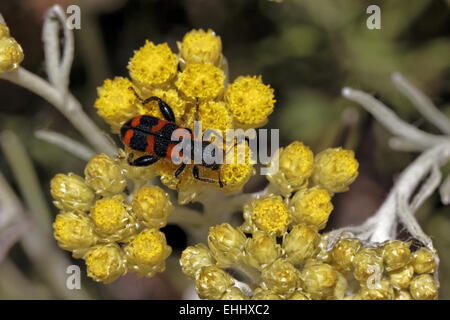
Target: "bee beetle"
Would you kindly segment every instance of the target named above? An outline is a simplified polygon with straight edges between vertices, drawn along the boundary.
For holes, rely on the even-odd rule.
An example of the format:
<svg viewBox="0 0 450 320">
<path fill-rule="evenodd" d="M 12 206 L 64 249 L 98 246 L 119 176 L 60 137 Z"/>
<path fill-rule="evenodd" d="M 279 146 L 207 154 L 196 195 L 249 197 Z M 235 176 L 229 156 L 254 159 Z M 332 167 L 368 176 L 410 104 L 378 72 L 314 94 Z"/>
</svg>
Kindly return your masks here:
<svg viewBox="0 0 450 320">
<path fill-rule="evenodd" d="M 181 127 L 176 124 L 174 112 L 168 104 L 158 97 L 152 96 L 144 100 L 137 93 L 132 86 L 130 88 L 141 102 L 144 105 L 151 101 L 156 101 L 162 114 L 165 119 L 161 119 L 147 115 L 140 115 L 133 118 L 126 122 L 120 129 L 120 136 L 123 143 L 131 149 L 143 152 L 147 154 L 133 160 L 131 153 L 128 159 L 128 163 L 133 166 L 147 166 L 153 164 L 162 158 L 164 158 L 172 161 L 172 154 L 176 145 L 178 145 L 184 139 L 190 139 L 189 159 L 194 159 L 194 138 L 191 129 Z M 193 167 L 193 177 L 200 181 L 211 183 L 216 183 L 217 181 L 199 176 L 199 169 L 197 163 Z M 202 141 L 201 149 L 202 155 L 206 148 L 211 151 L 213 157 L 218 150 L 216 146 L 210 146 L 212 142 Z M 202 156 L 202 163 L 200 165 L 215 171 L 220 169 L 221 165 L 217 163 L 206 163 Z M 185 169 L 187 164 L 183 161 L 179 168 L 175 172 L 175 177 L 178 177 Z M 172 140 L 173 133 L 178 129 L 185 134 L 181 134 L 179 140 Z M 184 156 L 182 151 L 178 151 L 178 155 L 182 160 Z M 219 171 L 219 187 L 223 187 Z"/>
</svg>

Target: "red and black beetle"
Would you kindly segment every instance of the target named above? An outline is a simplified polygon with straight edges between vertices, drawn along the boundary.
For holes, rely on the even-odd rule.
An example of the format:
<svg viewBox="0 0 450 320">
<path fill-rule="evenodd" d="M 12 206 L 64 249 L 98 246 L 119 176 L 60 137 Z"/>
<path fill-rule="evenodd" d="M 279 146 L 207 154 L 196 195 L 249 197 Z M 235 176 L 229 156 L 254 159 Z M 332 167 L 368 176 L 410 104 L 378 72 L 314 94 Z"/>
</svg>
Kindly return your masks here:
<svg viewBox="0 0 450 320">
<path fill-rule="evenodd" d="M 147 115 L 140 115 L 133 118 L 128 121 L 121 127 L 120 134 L 121 139 L 124 144 L 133 150 L 144 152 L 147 154 L 131 161 L 132 153 L 128 160 L 129 164 L 135 166 L 147 166 L 153 164 L 163 157 L 171 161 L 174 147 L 180 143 L 183 139 L 191 139 L 189 153 L 189 159 L 194 159 L 194 147 L 192 130 L 178 126 L 175 122 L 175 117 L 171 108 L 168 104 L 158 97 L 152 96 L 144 100 L 139 97 L 134 88 L 130 87 L 140 101 L 144 105 L 151 101 L 156 101 L 165 120 Z M 214 179 L 204 178 L 199 176 L 199 167 L 194 163 L 193 170 L 193 175 L 195 179 L 205 182 L 216 183 Z M 202 146 L 201 150 L 202 154 L 209 145 L 208 150 L 212 150 L 212 157 L 217 150 L 217 146 L 210 146 L 212 142 L 202 141 Z M 200 165 L 215 171 L 219 170 L 221 165 L 217 163 L 206 163 L 202 158 L 202 163 Z M 183 129 L 189 134 L 185 135 L 178 140 L 172 140 L 172 135 L 178 129 Z M 187 164 L 183 162 L 174 174 L 176 178 L 183 172 Z M 223 187 L 219 173 L 219 186 Z M 184 157 L 180 151 L 179 157 Z"/>
</svg>

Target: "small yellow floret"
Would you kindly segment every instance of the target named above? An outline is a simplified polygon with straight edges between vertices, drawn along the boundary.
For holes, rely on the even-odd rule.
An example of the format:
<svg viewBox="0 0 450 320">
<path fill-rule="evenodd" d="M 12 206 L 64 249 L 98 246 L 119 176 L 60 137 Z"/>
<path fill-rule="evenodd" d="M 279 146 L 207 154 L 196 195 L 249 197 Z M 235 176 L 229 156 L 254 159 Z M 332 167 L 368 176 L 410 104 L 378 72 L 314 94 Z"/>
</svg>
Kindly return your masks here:
<svg viewBox="0 0 450 320">
<path fill-rule="evenodd" d="M 69 251 L 73 251 L 74 257 L 80 257 L 86 249 L 95 244 L 97 238 L 94 233 L 94 225 L 87 215 L 83 213 L 64 212 L 57 215 L 54 224 L 53 222 L 54 236 L 61 248 Z"/>
<path fill-rule="evenodd" d="M 221 269 L 215 266 L 208 266 L 202 268 L 200 272 L 196 281 L 196 291 L 198 295 L 201 299 L 208 299 L 215 300 L 220 299 L 225 292 L 230 289 L 234 282 L 232 277 L 228 273 Z"/>
<path fill-rule="evenodd" d="M 231 115 L 226 107 L 225 103 L 221 101 L 218 102 L 210 100 L 199 104 L 198 111 L 198 120 L 201 121 L 202 131 L 203 135 L 207 129 L 213 129 L 214 133 L 210 136 L 213 137 L 218 134 L 221 134 L 222 138 L 225 139 L 226 130 L 232 128 L 233 124 Z M 189 111 L 184 122 L 184 126 L 194 130 L 195 113 L 196 109 L 194 105 Z"/>
<path fill-rule="evenodd" d="M 128 67 L 131 77 L 140 89 L 150 90 L 153 87 L 164 87 L 168 85 L 170 81 L 174 78 L 177 72 L 178 59 L 176 55 L 172 52 L 167 43 L 156 45 L 146 40 L 145 45 L 138 50 L 130 60 Z"/>
<path fill-rule="evenodd" d="M 241 76 L 236 79 L 233 84 L 229 85 L 225 95 L 228 106 L 234 117 L 238 122 L 240 124 L 246 127 L 258 127 L 265 124 L 268 116 L 272 113 L 275 104 L 274 91 L 269 85 L 264 85 L 260 75 L 259 77 L 253 76 Z"/>
<path fill-rule="evenodd" d="M 118 163 L 105 154 L 99 154 L 92 157 L 87 164 L 84 171 L 86 183 L 95 190 L 97 194 L 104 196 L 120 193 L 126 188 L 126 181 L 124 176 Z"/>
<path fill-rule="evenodd" d="M 417 300 L 432 300 L 437 299 L 438 295 L 438 286 L 436 282 L 432 276 L 428 274 L 422 274 L 417 276 L 411 281 L 410 286 L 410 292 L 413 298 Z"/>
<path fill-rule="evenodd" d="M 245 260 L 247 264 L 251 266 L 260 270 L 264 268 L 273 262 L 281 256 L 283 252 L 281 246 L 277 243 L 275 238 L 262 231 L 257 231 L 253 233 L 251 238 L 247 238 L 245 246 Z"/>
<path fill-rule="evenodd" d="M 0 39 L 2 39 L 10 36 L 10 32 L 8 27 L 4 24 L 0 23 Z"/>
<path fill-rule="evenodd" d="M 134 228 L 134 220 L 129 213 L 129 208 L 123 201 L 123 197 L 119 195 L 111 198 L 105 198 L 97 201 L 95 205 L 91 210 L 90 214 L 96 227 L 96 231 L 100 234 L 107 236 L 114 235 L 115 237 L 122 238 L 127 235 L 129 235 Z"/>
<path fill-rule="evenodd" d="M 141 275 L 151 277 L 157 272 L 161 272 L 165 270 L 165 259 L 170 255 L 172 250 L 170 246 L 167 245 L 165 234 L 156 229 L 146 229 L 137 235 L 133 236 L 130 240 L 129 244 L 124 248 L 127 255 L 130 266 Z"/>
<path fill-rule="evenodd" d="M 160 228 L 165 226 L 167 222 L 167 218 L 173 210 L 173 206 L 168 195 L 164 190 L 157 186 L 149 185 L 145 185 L 138 190 L 133 199 L 132 207 L 136 217 L 140 219 L 145 226 L 149 227 Z"/>
<path fill-rule="evenodd" d="M 232 194 L 241 190 L 249 180 L 254 173 L 254 167 L 250 164 L 223 164 L 220 170 L 221 180 L 223 184 L 223 191 L 228 194 Z"/>
<path fill-rule="evenodd" d="M 89 210 L 95 199 L 95 193 L 86 183 L 84 179 L 77 175 L 72 173 L 66 174 L 58 174 L 54 176 L 50 183 L 50 192 L 54 200 L 54 205 L 61 210 L 85 212 Z"/>
<path fill-rule="evenodd" d="M 108 79 L 104 81 L 103 86 L 97 88 L 98 96 L 97 100 L 95 102 L 95 106 L 100 117 L 102 117 L 111 127 L 112 133 L 118 133 L 121 127 L 125 122 L 142 113 L 142 106 L 138 105 L 139 102 L 133 91 L 128 88 L 132 87 L 135 88 L 135 87 L 128 78 L 116 77 L 112 80 Z"/>
<path fill-rule="evenodd" d="M 340 148 L 330 148 L 323 151 L 316 155 L 312 177 L 313 183 L 327 189 L 332 194 L 338 192 L 342 192 L 347 191 L 350 184 L 355 180 L 358 175 L 359 162 L 355 159 L 353 150 L 347 150 Z"/>
<path fill-rule="evenodd" d="M 298 191 L 290 201 L 291 210 L 294 218 L 297 223 L 303 223 L 314 226 L 320 230 L 325 227 L 330 214 L 333 209 L 333 206 L 331 202 L 331 198 L 327 190 L 318 188 L 312 188 L 301 191 Z"/>
<path fill-rule="evenodd" d="M 318 246 L 320 242 L 320 235 L 314 227 L 310 227 L 305 225 L 295 225 L 290 232 L 284 235 L 282 244 L 288 261 L 297 266 L 304 264 L 306 260 L 313 257 L 319 250 Z"/>
<path fill-rule="evenodd" d="M 247 142 L 235 145 L 233 141 L 231 146 L 228 144 L 224 151 L 225 162 L 220 169 L 220 175 L 223 186 L 222 191 L 227 194 L 231 194 L 240 191 L 249 180 L 254 173 L 255 173 L 252 162 L 252 154 Z"/>
<path fill-rule="evenodd" d="M 292 264 L 287 261 L 282 259 L 278 259 L 270 265 L 263 269 L 261 275 L 263 287 L 270 290 L 276 294 L 284 296 L 288 296 L 295 292 L 299 286 L 301 281 L 300 277 L 300 273 Z"/>
<path fill-rule="evenodd" d="M 245 232 L 253 232 L 259 229 L 273 235 L 280 236 L 286 232 L 287 228 L 290 223 L 292 218 L 291 215 L 287 209 L 285 204 L 280 196 L 274 195 L 270 195 L 263 198 L 254 200 L 244 207 L 244 217 L 245 221 L 243 228 Z"/>
<path fill-rule="evenodd" d="M 302 280 L 304 285 L 304 289 L 312 299 L 341 299 L 344 297 L 347 287 L 347 283 L 344 277 L 330 265 L 325 263 L 320 263 L 316 261 L 311 261 L 306 265 L 302 271 Z"/>
<path fill-rule="evenodd" d="M 222 59 L 222 47 L 221 38 L 218 36 L 209 28 L 207 32 L 200 28 L 199 30 L 192 30 L 185 35 L 182 42 L 178 44 L 181 56 L 186 63 L 210 63 L 219 66 Z"/>
<path fill-rule="evenodd" d="M 186 276 L 192 280 L 195 280 L 199 275 L 201 268 L 214 265 L 215 261 L 205 244 L 199 243 L 198 245 L 192 246 L 187 247 L 182 253 L 180 260 L 180 264 L 183 272 Z"/>
<path fill-rule="evenodd" d="M 313 166 L 314 156 L 310 148 L 302 143 L 303 142 L 295 141 L 285 148 L 281 154 L 280 159 L 280 168 L 285 174 L 288 180 L 303 180 L 309 177 L 312 172 Z M 299 184 L 300 181 L 295 184 Z"/>
<path fill-rule="evenodd" d="M 180 91 L 188 98 L 195 101 L 197 97 L 201 101 L 213 99 L 221 95 L 224 89 L 224 84 L 225 76 L 222 70 L 210 64 L 188 64 L 181 74 L 180 73 L 175 84 Z"/>
<path fill-rule="evenodd" d="M 208 245 L 210 249 L 210 252 L 217 262 L 217 266 L 222 267 L 229 267 L 235 263 L 239 262 L 243 254 L 243 250 L 246 240 L 244 233 L 241 230 L 233 228 L 229 223 L 222 223 L 221 225 L 217 225 L 213 227 L 210 227 L 208 237 Z"/>
<path fill-rule="evenodd" d="M 18 69 L 20 65 L 24 58 L 23 50 L 19 43 L 12 37 L 5 37 L 2 39 L 0 39 L 0 73 L 4 73 L 14 71 Z"/>
<path fill-rule="evenodd" d="M 303 187 L 307 182 L 313 170 L 314 156 L 309 147 L 298 141 L 295 141 L 285 148 L 279 149 L 272 159 L 269 165 L 269 169 L 268 180 L 279 188 L 284 194 L 288 194 Z"/>
<path fill-rule="evenodd" d="M 106 245 L 98 245 L 91 248 L 84 257 L 87 268 L 87 275 L 93 279 L 93 280 L 107 284 L 112 282 L 126 273 L 126 267 L 125 258 L 121 248 L 116 244 L 108 244 Z"/>
<path fill-rule="evenodd" d="M 412 258 L 412 264 L 414 268 L 414 271 L 419 274 L 426 273 L 431 273 L 435 271 L 436 267 L 436 261 L 435 254 L 427 248 L 423 247 L 414 252 Z"/>
</svg>

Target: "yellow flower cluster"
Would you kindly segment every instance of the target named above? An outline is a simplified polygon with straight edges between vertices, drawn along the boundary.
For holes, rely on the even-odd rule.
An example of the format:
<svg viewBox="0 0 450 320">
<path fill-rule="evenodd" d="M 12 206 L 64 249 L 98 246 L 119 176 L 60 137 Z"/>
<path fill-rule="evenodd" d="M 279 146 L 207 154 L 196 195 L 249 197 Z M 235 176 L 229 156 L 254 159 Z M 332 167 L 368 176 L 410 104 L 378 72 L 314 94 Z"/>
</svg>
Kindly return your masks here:
<svg viewBox="0 0 450 320">
<path fill-rule="evenodd" d="M 165 234 L 158 230 L 166 225 L 167 219 L 173 208 L 168 195 L 159 187 L 151 185 L 143 185 L 131 195 L 126 194 L 126 173 L 121 168 L 119 159 L 114 160 L 103 154 L 93 156 L 86 166 L 84 172 L 85 178 L 72 173 L 66 174 L 57 174 L 51 181 L 51 193 L 55 205 L 60 211 L 53 224 L 55 238 L 61 248 L 70 251 L 75 258 L 83 258 L 86 263 L 88 276 L 97 281 L 108 283 L 112 282 L 129 271 L 134 271 L 143 276 L 150 277 L 157 273 L 165 270 L 165 259 L 171 254 L 171 247 L 167 245 Z"/>
<path fill-rule="evenodd" d="M 421 248 L 411 254 L 410 242 L 396 241 L 389 241 L 376 248 L 364 246 L 358 239 L 342 238 L 330 251 L 326 251 L 327 234 L 321 235 L 313 225 L 296 224 L 280 237 L 260 230 L 253 231 L 249 237 L 242 231 L 242 227 L 234 228 L 226 223 L 210 228 L 208 239 L 208 247 L 202 244 L 188 247 L 182 254 L 180 263 L 186 276 L 195 281 L 197 293 L 201 299 L 236 299 L 305 300 L 328 299 L 339 300 L 343 299 L 366 300 L 429 300 L 436 299 L 438 294 L 438 284 L 432 274 L 436 270 L 435 253 L 425 248 Z M 249 284 L 252 294 L 240 289 L 237 281 L 232 275 L 238 275 L 241 270 L 252 280 Z"/>
<path fill-rule="evenodd" d="M 274 156 L 269 166 L 268 180 L 278 188 L 283 195 L 288 195 L 295 191 L 315 186 L 327 192 L 331 196 L 335 193 L 347 191 L 348 187 L 357 177 L 359 164 L 355 158 L 353 151 L 340 148 L 330 148 L 323 151 L 314 156 L 313 152 L 301 142 L 296 141 L 284 148 L 280 148 Z"/>
<path fill-rule="evenodd" d="M 203 299 L 288 299 L 293 300 L 326 299 L 437 299 L 438 284 L 432 275 L 436 268 L 436 254 L 425 248 L 421 248 L 411 253 L 410 242 L 389 241 L 377 247 L 366 246 L 356 238 L 341 238 L 331 250 L 327 249 L 328 235 L 319 233 L 325 227 L 332 210 L 331 197 L 337 192 L 346 191 L 357 175 L 358 163 L 354 157 L 353 152 L 339 148 L 325 150 L 314 156 L 308 147 L 300 142 L 295 142 L 278 152 L 279 171 L 270 176 L 271 183 L 280 194 L 272 193 L 250 201 L 243 206 L 244 223 L 236 229 L 226 223 L 209 228 L 208 246 L 201 244 L 189 247 L 183 252 L 180 262 L 183 272 L 195 282 L 198 295 Z M 248 279 L 248 290 L 242 290 L 242 284 L 233 277 Z"/>
<path fill-rule="evenodd" d="M 130 88 L 134 89 L 142 99 L 155 95 L 170 105 L 174 112 L 177 125 L 194 130 L 194 120 L 202 121 L 202 134 L 208 129 L 215 129 L 225 137 L 226 129 L 257 127 L 265 124 L 274 107 L 275 103 L 273 89 L 263 83 L 260 76 L 240 76 L 232 84 L 227 84 L 221 39 L 211 30 L 205 31 L 201 29 L 188 32 L 178 44 L 179 54 L 174 53 L 166 43 L 157 44 L 147 41 L 134 55 L 129 62 L 128 68 L 131 79 L 119 77 L 105 80 L 104 85 L 98 88 L 98 97 L 95 104 L 98 113 L 111 127 L 112 133 L 118 133 L 122 125 L 135 116 L 144 114 L 162 118 L 157 103 L 153 101 L 143 105 L 141 101 Z M 219 189 L 228 194 L 240 191 L 253 174 L 253 166 L 250 162 L 225 164 L 221 166 L 220 170 L 202 169 L 200 175 L 218 183 L 207 183 L 192 179 L 193 166 L 189 163 L 183 174 L 175 179 L 174 174 L 178 167 L 165 159 L 161 159 L 150 168 L 146 168 L 146 176 L 160 176 L 161 182 L 168 187 L 179 191 L 179 203 L 186 203 L 191 201 L 199 195 L 205 185 Z M 135 157 L 142 155 L 125 147 L 121 157 L 127 158 L 130 153 Z M 235 145 L 221 145 L 224 154 Z M 125 170 L 133 171 L 124 161 L 123 166 Z M 223 184 L 223 189 L 219 185 L 219 177 Z"/>
<path fill-rule="evenodd" d="M 14 38 L 10 36 L 10 32 L 8 27 L 4 24 L 0 23 L 0 73 L 4 73 L 14 71 L 18 69 L 20 65 L 24 58 L 23 50 L 18 42 Z"/>
</svg>

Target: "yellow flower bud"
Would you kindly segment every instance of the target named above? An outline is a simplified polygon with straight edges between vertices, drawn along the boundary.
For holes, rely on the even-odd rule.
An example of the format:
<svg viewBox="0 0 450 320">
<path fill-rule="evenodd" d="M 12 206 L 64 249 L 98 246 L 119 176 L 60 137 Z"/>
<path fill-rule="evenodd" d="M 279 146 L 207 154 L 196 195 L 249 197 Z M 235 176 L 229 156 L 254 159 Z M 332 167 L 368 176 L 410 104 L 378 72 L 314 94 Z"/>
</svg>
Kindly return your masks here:
<svg viewBox="0 0 450 320">
<path fill-rule="evenodd" d="M 204 244 L 201 243 L 194 246 L 188 246 L 182 253 L 180 260 L 180 264 L 183 272 L 189 279 L 194 280 L 199 276 L 200 270 L 204 267 L 211 266 L 215 264 L 214 258 L 211 255 L 208 249 Z"/>
<path fill-rule="evenodd" d="M 6 38 L 10 36 L 10 32 L 8 27 L 4 24 L 0 23 L 0 40 L 4 38 Z"/>
<path fill-rule="evenodd" d="M 105 154 L 100 154 L 92 157 L 86 166 L 84 171 L 86 183 L 95 190 L 98 195 L 106 196 L 120 193 L 126 188 L 126 181 L 124 175 L 122 174 L 120 166 L 112 159 Z"/>
<path fill-rule="evenodd" d="M 361 242 L 357 239 L 340 239 L 335 245 L 331 251 L 331 255 L 333 260 L 333 263 L 339 271 L 344 272 L 350 272 L 353 266 L 353 261 L 356 254 L 361 247 Z"/>
<path fill-rule="evenodd" d="M 347 283 L 344 277 L 331 266 L 331 265 L 315 261 L 311 261 L 306 264 L 301 273 L 301 278 L 304 285 L 303 288 L 309 294 L 312 299 L 341 299 L 344 297 L 347 287 Z"/>
<path fill-rule="evenodd" d="M 156 273 L 165 271 L 165 259 L 170 255 L 172 251 L 171 247 L 167 245 L 166 239 L 164 234 L 156 229 L 145 229 L 145 230 L 131 237 L 128 244 L 124 249 L 127 256 L 129 266 L 140 275 L 148 277 L 152 277 Z"/>
<path fill-rule="evenodd" d="M 272 291 L 270 290 L 264 289 L 257 287 L 254 291 L 254 293 L 252 297 L 252 300 L 282 300 L 280 296 Z"/>
<path fill-rule="evenodd" d="M 208 237 L 208 244 L 211 254 L 217 262 L 217 267 L 228 267 L 241 260 L 246 239 L 245 235 L 241 230 L 233 228 L 230 224 L 224 222 L 223 224 L 210 227 Z"/>
<path fill-rule="evenodd" d="M 223 188 L 222 191 L 227 194 L 232 194 L 242 190 L 245 185 L 255 173 L 253 165 L 249 164 L 223 164 L 220 169 L 221 180 L 223 184 Z"/>
<path fill-rule="evenodd" d="M 166 43 L 155 45 L 147 40 L 144 46 L 134 53 L 134 55 L 130 60 L 128 67 L 131 77 L 139 88 L 142 90 L 150 90 L 155 87 L 167 87 L 171 81 L 175 76 L 177 72 L 178 60 L 177 55 L 173 53 Z"/>
<path fill-rule="evenodd" d="M 411 243 L 409 242 L 397 241 L 399 240 L 392 240 L 394 241 L 389 241 L 383 246 L 382 250 L 382 254 L 384 261 L 384 265 L 387 272 L 394 270 L 404 267 L 409 261 L 410 257 L 410 247 Z"/>
<path fill-rule="evenodd" d="M 314 184 L 326 189 L 332 194 L 334 193 L 347 191 L 350 184 L 357 178 L 359 164 L 354 156 L 354 152 L 350 150 L 347 150 L 340 148 L 330 148 L 323 151 L 316 155 L 314 163 L 314 167 L 312 177 L 312 181 Z"/>
<path fill-rule="evenodd" d="M 214 99 L 223 94 L 225 76 L 222 70 L 210 64 L 199 63 L 201 64 L 188 64 L 181 74 L 180 73 L 175 83 L 176 87 L 189 99 L 195 101 L 197 98 L 202 101 Z"/>
<path fill-rule="evenodd" d="M 84 258 L 87 266 L 87 275 L 93 279 L 93 280 L 107 284 L 112 282 L 126 273 L 126 260 L 121 248 L 116 244 L 109 244 L 105 245 L 98 245 L 89 249 Z"/>
<path fill-rule="evenodd" d="M 354 276 L 358 281 L 362 282 L 368 280 L 368 278 L 376 273 L 383 275 L 383 261 L 382 257 L 378 254 L 376 249 L 372 248 L 362 248 L 355 256 L 353 262 L 354 272 Z"/>
<path fill-rule="evenodd" d="M 216 300 L 220 299 L 225 293 L 234 284 L 234 280 L 232 278 L 228 273 L 221 269 L 215 266 L 208 266 L 202 268 L 198 277 L 196 281 L 196 291 L 198 295 L 201 299 L 205 299 Z"/>
<path fill-rule="evenodd" d="M 309 147 L 305 146 L 302 142 L 295 141 L 285 148 L 279 149 L 272 159 L 269 165 L 269 173 L 267 176 L 268 180 L 279 188 L 284 194 L 288 194 L 305 186 L 308 181 L 308 179 L 312 173 L 314 160 L 314 156 Z M 277 166 L 279 170 L 275 170 Z"/>
<path fill-rule="evenodd" d="M 104 81 L 103 86 L 97 88 L 98 97 L 95 103 L 98 115 L 104 119 L 111 127 L 111 131 L 118 134 L 123 124 L 132 118 L 144 112 L 140 104 L 138 99 L 130 87 L 134 88 L 137 92 L 136 88 L 128 78 L 116 77 L 112 80 L 108 79 Z"/>
<path fill-rule="evenodd" d="M 432 273 L 435 271 L 436 267 L 436 261 L 434 255 L 429 249 L 425 248 L 421 248 L 419 249 L 413 253 L 413 257 L 412 262 L 415 272 L 419 274 L 426 273 Z"/>
<path fill-rule="evenodd" d="M 410 286 L 410 292 L 412 296 L 416 300 L 433 300 L 437 299 L 438 295 L 438 286 L 435 281 L 435 280 L 431 275 L 427 274 L 422 274 L 417 276 L 411 281 Z"/>
<path fill-rule="evenodd" d="M 219 66 L 222 61 L 222 45 L 221 38 L 215 34 L 215 32 L 210 29 L 206 31 L 201 29 L 197 30 L 192 30 L 185 35 L 182 42 L 178 44 L 181 56 L 186 63 L 210 63 Z"/>
<path fill-rule="evenodd" d="M 197 115 L 199 121 L 201 121 L 202 129 L 202 134 L 204 134 L 206 130 L 211 129 L 215 130 L 213 135 L 211 136 L 217 141 L 214 134 L 221 134 L 223 139 L 227 138 L 226 137 L 226 129 L 233 129 L 233 120 L 231 115 L 223 101 L 219 101 L 209 100 L 210 101 L 205 101 L 199 104 Z M 192 107 L 186 115 L 184 123 L 184 126 L 194 130 L 194 124 L 196 111 L 197 111 L 195 107 Z"/>
<path fill-rule="evenodd" d="M 226 89 L 225 99 L 231 112 L 237 123 L 237 127 L 251 127 L 255 128 L 263 125 L 267 122 L 267 118 L 273 111 L 276 100 L 274 98 L 274 90 L 268 85 L 264 85 L 260 75 L 259 77 L 253 76 L 240 76 Z"/>
<path fill-rule="evenodd" d="M 248 297 L 238 288 L 236 287 L 232 287 L 229 289 L 222 295 L 221 300 L 246 300 L 250 297 Z"/>
<path fill-rule="evenodd" d="M 395 288 L 402 289 L 407 289 L 409 286 L 412 279 L 414 275 L 414 269 L 412 265 L 407 265 L 403 267 L 390 272 L 389 273 L 389 279 L 392 284 Z"/>
<path fill-rule="evenodd" d="M 399 290 L 395 292 L 395 300 L 413 300 L 413 299 L 409 292 L 405 290 Z"/>
<path fill-rule="evenodd" d="M 311 300 L 305 293 L 300 290 L 296 290 L 288 299 L 289 300 Z"/>
<path fill-rule="evenodd" d="M 320 236 L 317 231 L 313 228 L 303 225 L 296 225 L 291 231 L 284 236 L 282 245 L 284 250 L 286 254 L 287 260 L 296 266 L 303 265 L 306 260 L 313 257 L 318 251 L 318 245 L 320 241 Z"/>
<path fill-rule="evenodd" d="M 300 285 L 300 274 L 298 270 L 289 262 L 283 259 L 278 259 L 270 265 L 263 269 L 261 274 L 261 278 L 263 282 L 264 287 L 270 290 L 279 295 L 288 296 L 295 292 Z"/>
<path fill-rule="evenodd" d="M 56 174 L 50 183 L 50 193 L 55 201 L 53 202 L 56 207 L 62 210 L 82 212 L 88 211 L 93 204 L 95 199 L 95 192 L 85 183 L 84 179 L 77 175 L 72 173 L 66 174 Z"/>
<path fill-rule="evenodd" d="M 261 270 L 273 262 L 281 256 L 282 252 L 281 246 L 277 244 L 274 237 L 270 236 L 264 232 L 260 231 L 253 232 L 252 238 L 247 238 L 245 246 L 245 260 L 247 264 L 255 268 Z"/>
<path fill-rule="evenodd" d="M 138 219 L 142 220 L 143 224 L 148 227 L 161 228 L 167 224 L 167 218 L 174 208 L 167 193 L 161 187 L 150 185 L 145 185 L 140 188 L 134 196 L 132 205 L 133 211 Z"/>
<path fill-rule="evenodd" d="M 287 209 L 282 197 L 277 195 L 270 195 L 263 198 L 254 200 L 244 206 L 244 216 L 245 222 L 242 227 L 244 232 L 254 232 L 258 230 L 261 230 L 271 235 L 282 236 L 287 230 L 287 228 L 292 220 L 291 215 Z"/>
<path fill-rule="evenodd" d="M 118 241 L 123 240 L 136 231 L 137 226 L 134 218 L 130 213 L 130 207 L 124 203 L 124 198 L 120 195 L 113 196 L 115 197 L 101 199 L 97 201 L 91 210 L 90 215 L 95 225 L 95 229 L 98 234 L 111 240 Z"/>
<path fill-rule="evenodd" d="M 14 38 L 10 37 L 5 37 L 0 40 L 0 73 L 4 73 L 14 71 L 18 69 L 20 65 L 24 58 L 24 56 L 22 48 L 18 42 Z"/>
<path fill-rule="evenodd" d="M 366 286 L 362 286 L 362 287 L 358 295 L 360 299 L 365 300 L 390 300 L 394 299 L 394 290 L 392 284 L 387 280 L 381 280 L 380 283 L 376 284 L 373 288 L 369 288 Z"/>
<path fill-rule="evenodd" d="M 309 147 L 305 146 L 302 142 L 295 141 L 289 145 L 281 151 L 280 160 L 280 168 L 284 173 L 288 181 L 292 183 L 296 186 L 301 186 L 305 181 L 311 175 L 313 168 L 313 164 L 314 156 L 312 152 Z"/>
<path fill-rule="evenodd" d="M 321 237 L 320 241 L 318 245 L 319 251 L 315 258 L 319 262 L 331 264 L 332 261 L 331 250 L 328 250 L 328 234 L 322 234 Z"/>
<path fill-rule="evenodd" d="M 243 146 L 241 143 L 236 146 L 233 141 L 233 146 L 227 146 L 224 156 L 226 161 L 220 168 L 220 177 L 224 187 L 221 190 L 226 194 L 231 194 L 242 190 L 244 186 L 255 172 L 251 160 L 251 151 L 247 142 Z"/>
<path fill-rule="evenodd" d="M 330 196 L 326 189 L 314 187 L 309 189 L 298 191 L 290 201 L 290 208 L 296 223 L 301 223 L 313 226 L 320 230 L 324 228 L 333 209 Z"/>
<path fill-rule="evenodd" d="M 73 251 L 73 256 L 77 258 L 81 257 L 89 247 L 95 244 L 97 240 L 97 238 L 94 233 L 94 225 L 87 215 L 83 213 L 64 212 L 57 215 L 54 224 L 53 222 L 54 237 L 57 241 L 59 246 L 64 250 Z"/>
</svg>

